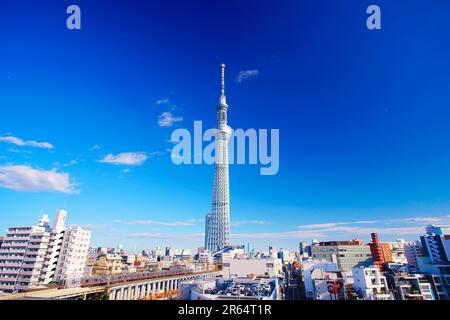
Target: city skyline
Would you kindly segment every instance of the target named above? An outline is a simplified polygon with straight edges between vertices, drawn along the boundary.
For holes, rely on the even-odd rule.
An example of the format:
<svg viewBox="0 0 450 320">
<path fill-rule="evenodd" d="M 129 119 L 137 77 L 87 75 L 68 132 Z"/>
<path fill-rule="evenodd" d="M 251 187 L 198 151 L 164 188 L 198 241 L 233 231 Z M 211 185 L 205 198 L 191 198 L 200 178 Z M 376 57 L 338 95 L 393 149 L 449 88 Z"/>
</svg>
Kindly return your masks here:
<svg viewBox="0 0 450 320">
<path fill-rule="evenodd" d="M 217 66 L 224 62 L 227 66 L 230 119 L 236 128 L 280 128 L 280 172 L 273 176 L 261 176 L 257 165 L 230 165 L 231 235 L 233 244 L 247 244 L 263 251 L 270 245 L 294 250 L 302 240 L 344 240 L 358 237 L 367 242 L 371 232 L 377 232 L 383 241 L 399 238 L 414 241 L 428 223 L 450 224 L 450 133 L 448 129 L 448 82 L 450 45 L 444 39 L 449 23 L 446 13 L 450 4 L 444 3 L 426 8 L 432 19 L 423 22 L 421 1 L 411 1 L 407 7 L 398 3 L 383 2 L 383 29 L 374 34 L 365 28 L 365 3 L 344 6 L 328 1 L 288 1 L 281 4 L 231 1 L 226 4 L 200 2 L 187 4 L 177 1 L 155 4 L 131 1 L 126 5 L 104 1 L 81 1 L 83 19 L 82 30 L 72 32 L 65 28 L 65 4 L 48 6 L 46 1 L 28 1 L 29 10 L 23 10 L 23 3 L 8 2 L 2 6 L 10 14 L 0 21 L 0 33 L 7 46 L 0 53 L 0 209 L 0 237 L 10 225 L 32 225 L 43 212 L 52 216 L 57 209 L 67 209 L 70 223 L 79 224 L 92 230 L 92 245 L 113 247 L 120 243 L 130 251 L 168 245 L 193 248 L 204 246 L 204 216 L 210 212 L 213 165 L 174 165 L 170 158 L 170 135 L 174 128 L 192 129 L 194 120 L 202 120 L 205 126 L 214 127 L 217 96 Z M 33 21 L 33 29 L 22 21 Z"/>
</svg>

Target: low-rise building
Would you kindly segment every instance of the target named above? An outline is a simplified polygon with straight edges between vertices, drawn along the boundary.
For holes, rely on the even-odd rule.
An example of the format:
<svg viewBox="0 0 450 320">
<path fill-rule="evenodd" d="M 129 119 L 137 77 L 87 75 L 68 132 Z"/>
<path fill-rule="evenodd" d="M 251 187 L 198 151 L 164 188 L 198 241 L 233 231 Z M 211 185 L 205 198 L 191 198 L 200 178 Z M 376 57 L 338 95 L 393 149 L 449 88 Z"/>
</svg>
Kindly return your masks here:
<svg viewBox="0 0 450 320">
<path fill-rule="evenodd" d="M 432 284 L 431 286 L 429 279 L 425 275 L 413 274 L 409 274 L 396 269 L 389 269 L 386 276 L 389 286 L 394 293 L 396 300 L 436 300 L 436 296 L 433 291 Z"/>
<path fill-rule="evenodd" d="M 249 258 L 244 257 L 240 258 L 222 258 L 222 272 L 223 276 L 228 278 L 235 277 L 259 276 L 268 277 L 283 277 L 282 265 L 281 259 L 275 258 Z"/>
<path fill-rule="evenodd" d="M 303 284 L 305 295 L 307 299 L 314 299 L 315 295 L 314 290 L 314 284 L 312 276 L 313 271 L 317 269 L 322 270 L 326 272 L 335 272 L 339 271 L 337 264 L 333 262 L 316 260 L 309 260 L 301 263 L 301 277 Z"/>
<path fill-rule="evenodd" d="M 122 273 L 123 266 L 122 262 L 122 258 L 120 255 L 116 254 L 108 254 L 104 255 L 101 255 L 96 262 L 96 263 L 93 268 L 92 272 L 93 276 L 102 275 L 110 275 L 115 274 Z"/>
<path fill-rule="evenodd" d="M 313 300 L 345 300 L 345 280 L 341 271 L 325 271 L 322 269 L 315 269 L 311 271 L 311 276 L 313 288 Z"/>
<path fill-rule="evenodd" d="M 390 293 L 387 282 L 386 277 L 382 275 L 382 274 L 378 268 L 355 268 L 352 270 L 353 276 L 353 286 L 363 300 L 393 300 L 394 298 L 392 294 Z"/>
</svg>

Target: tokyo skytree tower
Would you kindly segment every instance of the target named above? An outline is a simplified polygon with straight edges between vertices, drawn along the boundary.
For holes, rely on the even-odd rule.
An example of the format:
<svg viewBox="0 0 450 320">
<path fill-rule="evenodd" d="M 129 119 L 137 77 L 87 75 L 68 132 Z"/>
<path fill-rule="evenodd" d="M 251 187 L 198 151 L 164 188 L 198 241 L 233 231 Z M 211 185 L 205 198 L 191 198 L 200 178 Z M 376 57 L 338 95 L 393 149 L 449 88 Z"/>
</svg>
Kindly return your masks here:
<svg viewBox="0 0 450 320">
<path fill-rule="evenodd" d="M 224 82 L 224 77 L 225 65 L 222 63 L 221 84 L 221 92 L 218 106 L 217 107 L 217 129 L 215 140 L 216 161 L 212 202 L 212 212 L 206 216 L 205 223 L 205 248 L 213 252 L 220 250 L 231 244 L 230 233 L 230 211 L 229 188 L 228 155 L 228 143 L 231 136 L 231 129 L 227 124 L 227 114 L 228 106 L 226 102 Z"/>
</svg>

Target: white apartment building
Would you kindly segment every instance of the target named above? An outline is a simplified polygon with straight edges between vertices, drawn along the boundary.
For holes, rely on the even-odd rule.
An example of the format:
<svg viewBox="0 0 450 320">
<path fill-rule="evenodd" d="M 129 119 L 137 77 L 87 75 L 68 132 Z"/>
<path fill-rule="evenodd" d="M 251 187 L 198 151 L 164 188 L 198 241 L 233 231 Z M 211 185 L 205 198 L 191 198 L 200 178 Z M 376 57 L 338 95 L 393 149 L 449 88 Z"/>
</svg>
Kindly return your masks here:
<svg viewBox="0 0 450 320">
<path fill-rule="evenodd" d="M 420 242 L 421 241 L 415 241 L 417 242 L 411 244 L 405 245 L 404 249 L 405 251 L 405 256 L 407 260 L 409 268 L 412 271 L 418 271 L 418 263 L 417 259 L 418 257 L 422 257 L 424 254 L 422 246 Z"/>
<path fill-rule="evenodd" d="M 67 212 L 63 210 L 58 210 L 56 216 L 53 226 L 50 228 L 48 215 L 43 215 L 36 226 L 15 226 L 8 228 L 6 235 L 0 249 L 0 292 L 6 293 L 23 292 L 35 287 L 49 283 L 54 281 L 62 246 L 65 238 L 65 234 L 70 234 L 70 229 L 65 229 L 64 225 Z M 76 243 L 65 241 L 68 248 L 76 247 Z"/>
<path fill-rule="evenodd" d="M 0 292 L 11 293 L 28 290 L 29 287 L 37 286 L 39 283 L 50 237 L 50 232 L 48 232 L 48 218 L 45 214 L 39 221 L 38 226 L 15 226 L 8 228 L 6 235 L 0 249 Z"/>
<path fill-rule="evenodd" d="M 44 263 L 40 281 L 43 284 L 47 284 L 53 281 L 58 260 L 64 235 L 65 225 L 65 221 L 67 217 L 67 210 L 57 210 L 57 211 L 51 231 L 51 234 Z"/>
<path fill-rule="evenodd" d="M 379 268 L 353 268 L 352 272 L 354 281 L 353 286 L 363 300 L 393 300 L 393 297 L 389 291 L 387 283 L 386 277 L 381 274 Z"/>
<path fill-rule="evenodd" d="M 62 284 L 69 285 L 73 285 L 78 284 L 80 280 L 83 276 L 85 271 L 86 262 L 88 255 L 91 234 L 90 231 L 85 230 L 80 227 L 73 227 L 65 230 L 60 253 L 55 273 L 55 281 Z"/>
</svg>

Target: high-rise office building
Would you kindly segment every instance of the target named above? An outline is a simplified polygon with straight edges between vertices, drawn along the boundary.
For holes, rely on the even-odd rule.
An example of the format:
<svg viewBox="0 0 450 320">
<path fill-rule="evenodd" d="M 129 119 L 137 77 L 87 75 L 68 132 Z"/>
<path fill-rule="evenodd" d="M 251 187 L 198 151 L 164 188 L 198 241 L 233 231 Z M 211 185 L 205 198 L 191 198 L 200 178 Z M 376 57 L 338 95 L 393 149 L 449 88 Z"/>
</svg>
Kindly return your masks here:
<svg viewBox="0 0 450 320">
<path fill-rule="evenodd" d="M 230 232 L 230 210 L 229 187 L 228 158 L 228 143 L 231 136 L 232 130 L 227 124 L 227 116 L 228 106 L 226 102 L 224 83 L 224 73 L 225 65 L 222 63 L 221 92 L 219 102 L 217 109 L 217 129 L 215 140 L 215 155 L 216 161 L 211 213 L 206 216 L 205 223 L 205 248 L 212 252 L 220 250 L 231 245 Z"/>
</svg>

